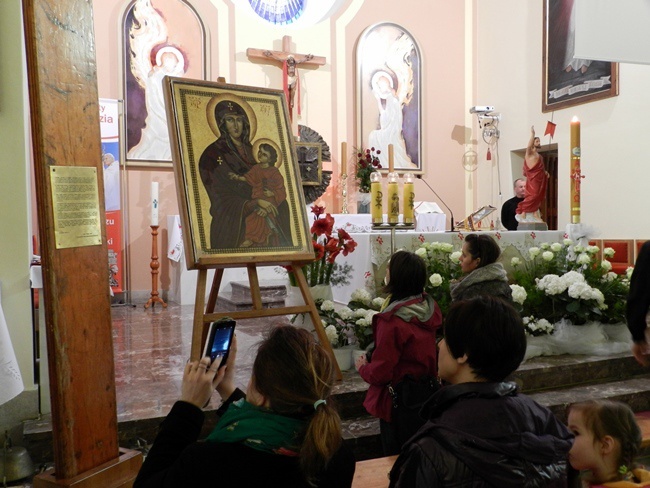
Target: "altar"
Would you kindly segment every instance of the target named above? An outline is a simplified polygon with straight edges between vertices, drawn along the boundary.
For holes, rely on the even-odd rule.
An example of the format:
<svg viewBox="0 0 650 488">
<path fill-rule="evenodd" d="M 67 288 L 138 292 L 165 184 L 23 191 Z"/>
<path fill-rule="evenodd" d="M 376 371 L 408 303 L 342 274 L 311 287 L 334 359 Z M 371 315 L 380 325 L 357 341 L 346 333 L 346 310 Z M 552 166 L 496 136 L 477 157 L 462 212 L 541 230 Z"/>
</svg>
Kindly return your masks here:
<svg viewBox="0 0 650 488">
<path fill-rule="evenodd" d="M 385 275 L 386 265 L 391 254 L 391 231 L 373 231 L 349 234 L 358 243 L 355 251 L 347 256 L 339 255 L 336 262 L 340 265 L 348 264 L 353 267 L 349 285 L 332 286 L 334 300 L 339 303 L 348 303 L 351 295 L 356 289 L 364 288 L 373 293 L 380 287 Z M 518 257 L 523 260 L 531 260 L 526 250 L 545 242 L 549 243 L 562 242 L 564 235 L 564 230 L 530 232 L 526 231 L 485 231 L 481 233 L 494 236 L 502 252 L 501 261 L 508 270 L 512 257 Z M 395 231 L 395 249 L 414 251 L 424 242 L 434 242 L 449 243 L 453 245 L 455 251 L 460 251 L 465 237 L 469 233 L 465 231 L 451 232 L 421 232 L 417 231 Z"/>
<path fill-rule="evenodd" d="M 331 214 L 335 221 L 335 228 L 341 228 L 345 230 L 349 233 L 363 233 L 372 232 L 372 223 L 370 214 Z M 415 214 L 415 231 L 420 232 L 430 232 L 445 231 L 446 227 L 446 214 L 442 213 L 427 213 Z M 382 218 L 385 222 L 389 221 L 385 213 Z M 403 222 L 401 213 L 399 216 L 399 222 Z"/>
</svg>

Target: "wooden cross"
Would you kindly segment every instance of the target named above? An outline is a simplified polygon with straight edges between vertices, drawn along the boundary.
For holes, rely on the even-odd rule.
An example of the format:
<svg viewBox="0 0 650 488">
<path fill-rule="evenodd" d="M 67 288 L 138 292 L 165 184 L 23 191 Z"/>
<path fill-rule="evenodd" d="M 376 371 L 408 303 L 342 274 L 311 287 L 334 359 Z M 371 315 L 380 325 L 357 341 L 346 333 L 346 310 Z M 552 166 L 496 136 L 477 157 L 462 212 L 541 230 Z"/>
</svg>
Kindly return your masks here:
<svg viewBox="0 0 650 488">
<path fill-rule="evenodd" d="M 99 126 L 99 105 L 94 45 L 92 3 L 87 0 L 23 0 L 23 7 L 37 204 L 41 247 L 46 330 L 52 411 L 52 427 L 55 469 L 35 476 L 34 487 L 81 487 L 86 488 L 131 486 L 142 461 L 141 453 L 120 451 L 118 441 L 110 301 L 106 277 L 108 268 L 103 189 L 101 182 L 101 140 Z M 86 177 L 94 172 L 96 180 L 85 187 L 96 187 L 98 222 L 100 242 L 90 244 L 82 239 L 72 239 L 63 246 L 55 237 L 61 228 L 54 211 L 53 180 L 51 169 Z"/>
<path fill-rule="evenodd" d="M 282 51 L 277 51 L 249 48 L 247 49 L 246 53 L 249 58 L 266 61 L 272 60 L 282 64 L 283 74 L 283 87 L 289 107 L 290 118 L 293 120 L 293 109 L 296 95 L 298 91 L 297 112 L 300 116 L 300 99 L 299 78 L 297 70 L 297 65 L 312 66 L 326 65 L 326 58 L 321 56 L 315 56 L 311 54 L 301 54 L 290 52 L 291 42 L 291 36 L 283 36 L 282 41 Z"/>
</svg>

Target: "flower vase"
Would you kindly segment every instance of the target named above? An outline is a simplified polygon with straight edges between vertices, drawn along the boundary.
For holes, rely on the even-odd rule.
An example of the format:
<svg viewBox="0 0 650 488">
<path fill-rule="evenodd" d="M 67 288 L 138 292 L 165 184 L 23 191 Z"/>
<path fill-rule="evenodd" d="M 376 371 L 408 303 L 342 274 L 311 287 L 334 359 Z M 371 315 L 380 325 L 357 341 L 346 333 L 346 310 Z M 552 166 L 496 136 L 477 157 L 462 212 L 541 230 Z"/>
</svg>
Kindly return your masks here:
<svg viewBox="0 0 650 488">
<path fill-rule="evenodd" d="M 310 293 L 314 301 L 321 299 L 322 300 L 333 300 L 333 294 L 331 285 L 327 284 L 323 284 L 310 287 L 309 288 Z M 297 316 L 294 324 L 311 332 L 315 330 L 313 322 L 309 314 L 301 314 Z M 293 290 L 298 293 L 300 301 L 303 301 L 299 291 Z"/>
<path fill-rule="evenodd" d="M 333 295 L 332 288 L 330 284 L 319 284 L 321 285 L 316 285 L 309 288 L 312 298 L 315 300 L 321 299 L 322 300 L 333 300 Z"/>
<path fill-rule="evenodd" d="M 362 356 L 365 356 L 367 353 L 368 352 L 364 349 L 353 349 L 352 352 L 352 360 L 353 364 L 356 364 L 357 359 Z"/>
<path fill-rule="evenodd" d="M 352 350 L 348 348 L 344 347 L 345 348 L 333 348 L 334 356 L 341 371 L 347 371 L 353 367 Z"/>
<path fill-rule="evenodd" d="M 369 214 L 370 212 L 371 194 L 369 193 L 357 192 L 357 214 Z"/>
</svg>

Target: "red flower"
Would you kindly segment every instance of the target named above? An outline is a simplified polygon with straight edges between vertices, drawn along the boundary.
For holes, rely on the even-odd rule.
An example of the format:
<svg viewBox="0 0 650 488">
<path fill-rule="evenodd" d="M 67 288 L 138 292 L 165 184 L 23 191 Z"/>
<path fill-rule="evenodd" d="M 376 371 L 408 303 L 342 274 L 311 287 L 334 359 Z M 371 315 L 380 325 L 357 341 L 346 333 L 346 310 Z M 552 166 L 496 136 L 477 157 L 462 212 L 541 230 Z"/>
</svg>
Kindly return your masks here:
<svg viewBox="0 0 650 488">
<path fill-rule="evenodd" d="M 332 233 L 334 222 L 334 218 L 328 213 L 324 218 L 315 220 L 311 228 L 311 233 L 319 236 L 324 234 L 329 235 Z"/>
<path fill-rule="evenodd" d="M 346 256 L 354 251 L 357 245 L 356 241 L 353 240 L 353 239 L 349 239 L 351 240 L 346 241 L 343 246 L 343 255 Z"/>
<path fill-rule="evenodd" d="M 326 241 L 325 248 L 326 252 L 330 253 L 335 252 L 339 248 L 340 242 L 338 239 L 331 237 Z"/>
<path fill-rule="evenodd" d="M 315 218 L 317 218 L 325 212 L 325 207 L 323 206 L 314 205 L 312 206 L 311 207 L 311 211 L 315 216 Z"/>
<path fill-rule="evenodd" d="M 335 260 L 338 255 L 341 251 L 341 248 L 337 248 L 337 250 L 332 252 L 328 255 L 326 259 L 328 263 L 334 263 Z"/>
<path fill-rule="evenodd" d="M 325 247 L 315 241 L 312 241 L 316 258 L 314 259 L 318 260 L 322 259 L 322 258 L 325 254 Z"/>
<path fill-rule="evenodd" d="M 338 238 L 342 240 L 346 240 L 351 239 L 351 237 L 348 232 L 343 229 L 337 229 L 338 234 Z"/>
</svg>

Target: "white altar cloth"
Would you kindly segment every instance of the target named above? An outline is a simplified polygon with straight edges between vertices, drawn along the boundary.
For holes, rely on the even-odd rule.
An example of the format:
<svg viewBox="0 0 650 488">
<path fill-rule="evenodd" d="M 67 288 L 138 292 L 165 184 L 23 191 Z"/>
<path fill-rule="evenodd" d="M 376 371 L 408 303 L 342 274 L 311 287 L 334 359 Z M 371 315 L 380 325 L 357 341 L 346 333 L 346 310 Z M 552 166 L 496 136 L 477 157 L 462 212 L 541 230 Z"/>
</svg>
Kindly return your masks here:
<svg viewBox="0 0 650 488">
<path fill-rule="evenodd" d="M 353 291 L 363 287 L 373 294 L 378 285 L 384 280 L 386 264 L 391 253 L 391 231 L 376 231 L 367 233 L 352 233 L 351 237 L 358 243 L 355 251 L 347 256 L 339 255 L 336 262 L 341 265 L 348 263 L 353 267 L 350 284 L 339 286 L 333 286 L 333 292 L 334 300 L 339 303 L 347 303 Z M 519 257 L 527 260 L 531 259 L 526 250 L 545 242 L 561 242 L 564 236 L 564 231 L 539 231 L 535 232 L 523 231 L 485 231 L 481 233 L 494 235 L 502 251 L 502 262 L 507 269 L 512 257 Z M 413 251 L 425 242 L 439 242 L 450 243 L 454 246 L 454 250 L 460 250 L 464 239 L 468 232 L 436 232 L 396 231 L 395 236 L 395 250 L 403 249 Z"/>
<path fill-rule="evenodd" d="M 372 232 L 371 214 L 331 214 L 335 221 L 335 228 L 341 228 L 345 230 L 349 233 L 365 233 Z M 431 232 L 444 231 L 446 227 L 446 215 L 443 213 L 422 213 L 415 216 L 415 231 L 422 232 Z M 384 213 L 384 221 L 387 221 L 387 215 Z M 400 213 L 399 220 L 402 223 L 402 216 Z"/>
</svg>

